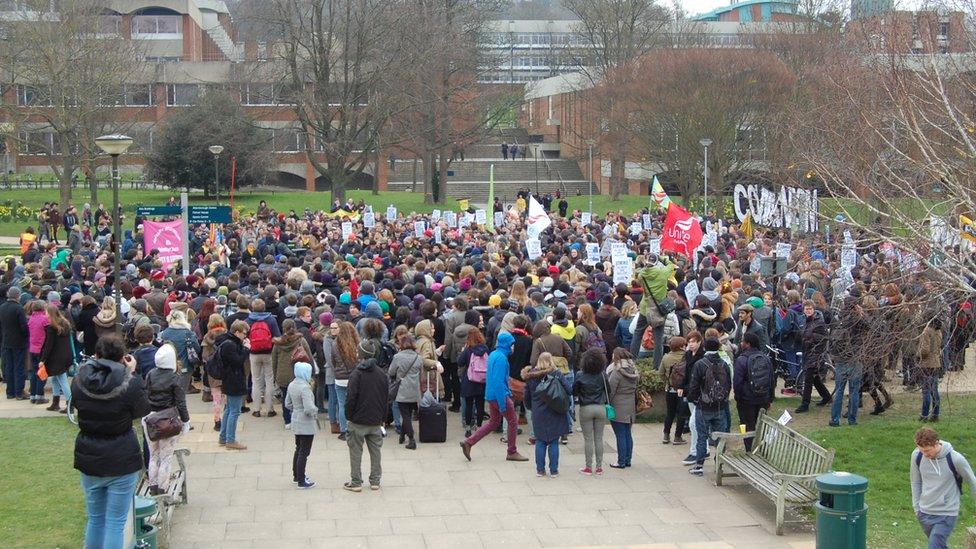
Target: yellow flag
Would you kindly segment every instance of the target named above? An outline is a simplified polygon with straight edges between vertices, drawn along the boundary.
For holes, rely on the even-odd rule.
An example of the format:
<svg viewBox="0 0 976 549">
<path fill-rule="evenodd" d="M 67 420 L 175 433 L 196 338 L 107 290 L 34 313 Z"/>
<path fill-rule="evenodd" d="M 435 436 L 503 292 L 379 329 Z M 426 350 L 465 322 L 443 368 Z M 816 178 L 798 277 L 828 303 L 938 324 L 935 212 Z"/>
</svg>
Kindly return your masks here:
<svg viewBox="0 0 976 549">
<path fill-rule="evenodd" d="M 752 215 L 750 211 L 745 217 L 742 222 L 741 226 L 741 230 L 747 241 L 747 242 L 751 242 L 753 239 L 753 234 Z"/>
<path fill-rule="evenodd" d="M 660 210 L 666 211 L 671 203 L 671 199 L 655 175 L 654 175 L 652 189 L 652 198 Z"/>
<path fill-rule="evenodd" d="M 959 223 L 960 227 L 960 235 L 964 238 L 976 243 L 976 222 L 969 218 L 963 215 L 960 215 Z"/>
<path fill-rule="evenodd" d="M 326 213 L 327 216 L 340 218 L 344 217 L 348 217 L 352 222 L 358 221 L 360 217 L 360 213 L 353 211 L 349 211 L 341 209 L 333 213 Z"/>
<path fill-rule="evenodd" d="M 457 200 L 460 211 L 467 211 L 469 207 L 469 199 L 459 199 Z"/>
</svg>

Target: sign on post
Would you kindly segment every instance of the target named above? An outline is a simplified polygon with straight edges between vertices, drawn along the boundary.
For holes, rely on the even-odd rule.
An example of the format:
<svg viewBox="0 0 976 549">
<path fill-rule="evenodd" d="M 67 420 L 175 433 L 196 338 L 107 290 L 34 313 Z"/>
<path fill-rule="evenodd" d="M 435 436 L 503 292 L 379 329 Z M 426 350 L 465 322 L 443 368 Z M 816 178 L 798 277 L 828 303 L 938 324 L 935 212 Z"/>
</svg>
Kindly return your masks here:
<svg viewBox="0 0 976 549">
<path fill-rule="evenodd" d="M 171 206 L 167 205 L 161 206 L 137 206 L 136 211 L 136 215 L 141 217 L 152 216 L 176 216 L 181 214 L 181 207 L 177 205 Z"/>
<path fill-rule="evenodd" d="M 188 206 L 188 223 L 192 225 L 199 224 L 208 224 L 212 223 L 223 224 L 228 224 L 232 222 L 230 206 L 208 205 L 204 206 Z"/>
</svg>

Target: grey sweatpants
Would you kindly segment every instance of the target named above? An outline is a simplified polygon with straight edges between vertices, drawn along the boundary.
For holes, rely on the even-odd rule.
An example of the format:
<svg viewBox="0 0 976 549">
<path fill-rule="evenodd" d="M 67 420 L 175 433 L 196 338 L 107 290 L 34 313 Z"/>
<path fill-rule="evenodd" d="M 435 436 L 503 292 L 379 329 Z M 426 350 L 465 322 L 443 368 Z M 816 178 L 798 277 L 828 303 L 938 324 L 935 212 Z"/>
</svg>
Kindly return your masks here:
<svg viewBox="0 0 976 549">
<path fill-rule="evenodd" d="M 949 537 L 950 537 L 958 519 L 958 516 L 931 515 L 922 512 L 918 512 L 917 517 L 928 540 L 928 549 L 947 549 Z"/>
<path fill-rule="evenodd" d="M 380 426 L 366 426 L 347 421 L 347 444 L 349 448 L 351 473 L 351 483 L 356 486 L 361 486 L 363 482 L 361 468 L 364 441 L 367 447 L 370 457 L 370 470 L 369 483 L 373 486 L 379 486 L 382 472 L 381 465 L 381 448 L 383 439 Z"/>
<path fill-rule="evenodd" d="M 596 469 L 602 467 L 604 447 L 603 440 L 603 433 L 607 422 L 605 406 L 601 404 L 592 404 L 579 407 L 579 416 L 584 438 L 585 459 L 586 467 L 594 468 L 594 452 L 596 457 L 595 464 Z"/>
</svg>

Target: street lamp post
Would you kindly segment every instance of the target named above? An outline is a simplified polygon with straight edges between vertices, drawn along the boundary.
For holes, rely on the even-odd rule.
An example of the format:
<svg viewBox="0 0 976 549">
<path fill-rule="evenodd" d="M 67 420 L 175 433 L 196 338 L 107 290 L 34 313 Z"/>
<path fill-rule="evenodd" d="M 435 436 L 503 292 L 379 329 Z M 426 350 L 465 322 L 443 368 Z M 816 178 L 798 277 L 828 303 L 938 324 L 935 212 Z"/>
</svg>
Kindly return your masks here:
<svg viewBox="0 0 976 549">
<path fill-rule="evenodd" d="M 118 157 L 126 152 L 133 142 L 132 138 L 119 134 L 99 136 L 95 141 L 96 145 L 104 152 L 112 157 L 113 203 L 114 222 L 113 233 L 113 240 L 115 244 L 114 259 L 113 293 L 115 297 L 116 311 L 116 334 L 121 336 L 122 320 L 121 297 L 121 232 L 119 208 L 120 207 L 119 194 L 120 178 L 118 164 Z"/>
<path fill-rule="evenodd" d="M 539 197 L 540 195 L 539 183 L 538 168 L 539 145 L 537 142 L 534 146 L 535 181 L 536 185 L 536 196 Z"/>
<path fill-rule="evenodd" d="M 215 171 L 214 190 L 217 200 L 219 204 L 219 162 L 218 164 L 219 155 L 224 151 L 224 147 L 220 145 L 211 145 L 208 149 L 214 156 Z"/>
<path fill-rule="evenodd" d="M 708 213 L 708 173 L 709 169 L 708 164 L 708 148 L 714 142 L 710 139 L 706 138 L 702 138 L 699 142 L 704 148 L 704 216 L 707 217 Z"/>
</svg>

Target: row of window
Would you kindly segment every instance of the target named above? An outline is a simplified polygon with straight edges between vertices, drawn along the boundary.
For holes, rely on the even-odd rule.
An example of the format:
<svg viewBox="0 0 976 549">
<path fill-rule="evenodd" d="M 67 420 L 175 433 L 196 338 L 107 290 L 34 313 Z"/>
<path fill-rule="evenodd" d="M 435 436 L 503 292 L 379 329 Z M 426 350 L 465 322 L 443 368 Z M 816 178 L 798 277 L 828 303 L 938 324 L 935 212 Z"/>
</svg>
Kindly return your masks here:
<svg viewBox="0 0 976 549">
<path fill-rule="evenodd" d="M 568 45 L 583 45 L 587 42 L 581 35 L 574 33 L 557 32 L 549 33 L 519 33 L 495 32 L 489 34 L 488 40 L 495 45 L 527 46 L 534 45 L 555 45 L 559 46 Z"/>
<path fill-rule="evenodd" d="M 291 100 L 295 93 L 288 86 L 260 83 L 241 84 L 240 91 L 242 104 L 250 106 L 277 105 L 290 105 L 295 103 Z M 150 107 L 154 105 L 153 84 L 126 84 L 119 90 L 105 90 L 98 99 L 100 106 Z M 16 89 L 18 106 L 27 107 L 51 107 L 55 105 L 74 105 L 78 102 L 70 98 L 56 97 L 48 88 L 41 86 L 18 85 Z M 196 104 L 209 87 L 201 84 L 168 84 L 166 88 L 167 106 L 190 106 Z"/>
</svg>

